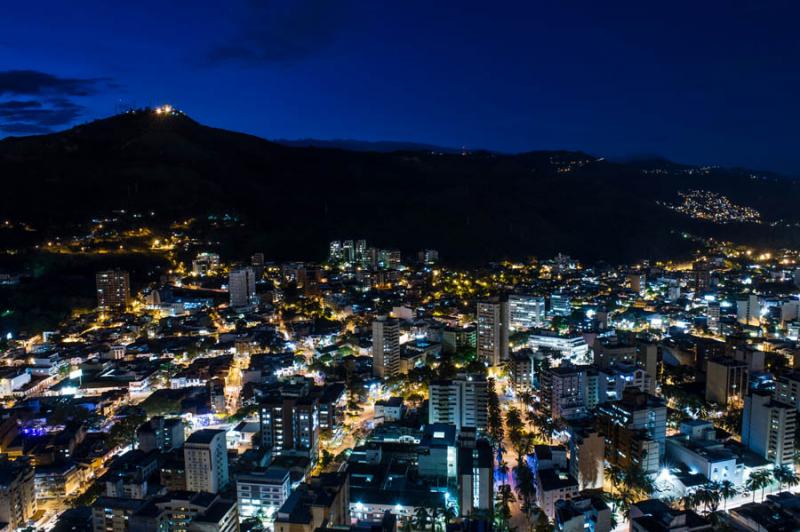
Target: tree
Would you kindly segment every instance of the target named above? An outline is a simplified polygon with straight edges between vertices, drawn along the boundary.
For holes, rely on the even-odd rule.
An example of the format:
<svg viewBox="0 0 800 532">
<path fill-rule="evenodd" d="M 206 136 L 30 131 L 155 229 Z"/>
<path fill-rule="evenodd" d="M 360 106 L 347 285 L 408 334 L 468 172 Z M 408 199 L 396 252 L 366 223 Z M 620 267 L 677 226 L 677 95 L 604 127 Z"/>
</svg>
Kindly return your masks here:
<svg viewBox="0 0 800 532">
<path fill-rule="evenodd" d="M 771 472 L 767 470 L 758 470 L 751 473 L 745 484 L 746 488 L 753 493 L 753 502 L 755 502 L 755 494 L 757 490 L 762 489 L 762 500 L 764 495 L 763 490 L 770 484 Z"/>
<path fill-rule="evenodd" d="M 513 470 L 515 481 L 517 495 L 522 502 L 523 510 L 527 513 L 531 510 L 535 494 L 535 488 L 533 482 L 533 474 L 524 456 L 518 456 L 517 466 Z"/>
<path fill-rule="evenodd" d="M 414 517 L 414 526 L 419 530 L 425 530 L 430 522 L 428 511 L 428 509 L 424 506 L 421 505 L 416 508 Z"/>
<path fill-rule="evenodd" d="M 502 474 L 503 487 L 507 484 L 509 469 L 507 462 L 501 459 L 498 464 L 498 471 Z"/>
<path fill-rule="evenodd" d="M 90 506 L 100 496 L 104 494 L 105 487 L 103 483 L 97 480 L 95 480 L 82 494 L 77 496 L 71 500 L 71 506 L 74 508 L 81 506 Z"/>
<path fill-rule="evenodd" d="M 436 532 L 437 526 L 439 523 L 437 522 L 439 517 L 438 512 L 438 506 L 434 505 L 433 504 L 430 508 L 431 512 L 431 532 Z"/>
<path fill-rule="evenodd" d="M 524 460 L 527 455 L 533 450 L 533 437 L 531 433 L 522 431 L 517 436 L 512 442 L 512 443 L 520 461 Z"/>
<path fill-rule="evenodd" d="M 547 516 L 544 512 L 540 510 L 537 517 L 536 521 L 534 522 L 533 529 L 534 532 L 552 532 L 553 528 L 553 525 L 550 521 Z"/>
<path fill-rule="evenodd" d="M 719 491 L 721 496 L 723 500 L 724 507 L 726 510 L 727 501 L 735 497 L 739 492 L 735 485 L 729 480 L 725 480 L 720 483 Z"/>
<path fill-rule="evenodd" d="M 448 524 L 458 517 L 454 505 L 446 505 L 443 511 L 443 516 L 446 524 Z"/>
<path fill-rule="evenodd" d="M 495 507 L 495 524 L 498 530 L 509 531 L 509 521 L 512 515 L 511 506 L 515 499 L 510 486 L 504 483 L 499 490 L 500 498 Z"/>
<path fill-rule="evenodd" d="M 714 513 L 717 509 L 721 498 L 719 482 L 710 482 L 695 491 L 694 497 L 699 504 L 702 504 L 706 512 Z"/>
<path fill-rule="evenodd" d="M 495 449 L 502 444 L 504 437 L 503 419 L 498 397 L 496 392 L 494 379 L 487 380 L 488 394 L 488 419 L 487 421 L 489 434 L 493 442 Z"/>
<path fill-rule="evenodd" d="M 326 449 L 323 449 L 321 455 L 321 460 L 320 464 L 323 469 L 327 467 L 327 466 L 331 464 L 335 456 Z"/>
<path fill-rule="evenodd" d="M 784 464 L 776 467 L 772 471 L 772 476 L 779 484 L 779 490 L 781 490 L 784 484 L 790 488 L 800 484 L 800 479 L 793 467 Z"/>
<path fill-rule="evenodd" d="M 641 469 L 640 465 L 632 464 L 624 469 L 615 465 L 610 465 L 607 469 L 607 476 L 618 496 L 615 500 L 615 510 L 618 511 L 626 518 L 628 517 L 631 503 L 650 497 L 650 495 L 655 489 L 653 482 L 649 475 Z"/>
<path fill-rule="evenodd" d="M 134 443 L 136 436 L 136 431 L 140 425 L 146 421 L 145 416 L 139 413 L 129 415 L 118 421 L 113 425 L 108 433 L 107 442 L 110 448 L 126 445 Z"/>
<path fill-rule="evenodd" d="M 697 508 L 700 504 L 698 497 L 696 497 L 695 493 L 686 493 L 680 500 L 682 506 L 685 511 L 693 510 Z"/>
</svg>

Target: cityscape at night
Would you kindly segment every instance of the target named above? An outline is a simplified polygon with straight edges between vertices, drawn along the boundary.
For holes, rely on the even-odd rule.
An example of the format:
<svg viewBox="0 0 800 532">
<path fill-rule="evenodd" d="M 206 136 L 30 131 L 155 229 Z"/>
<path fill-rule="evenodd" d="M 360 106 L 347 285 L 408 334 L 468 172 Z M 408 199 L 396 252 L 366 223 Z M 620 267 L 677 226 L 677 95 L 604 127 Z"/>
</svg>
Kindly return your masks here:
<svg viewBox="0 0 800 532">
<path fill-rule="evenodd" d="M 800 530 L 800 189 L 797 6 L 785 1 L 647 5 L 632 2 L 372 3 L 305 0 L 248 0 L 115 4 L 91 1 L 5 6 L 0 27 L 0 532 L 784 532 Z"/>
</svg>

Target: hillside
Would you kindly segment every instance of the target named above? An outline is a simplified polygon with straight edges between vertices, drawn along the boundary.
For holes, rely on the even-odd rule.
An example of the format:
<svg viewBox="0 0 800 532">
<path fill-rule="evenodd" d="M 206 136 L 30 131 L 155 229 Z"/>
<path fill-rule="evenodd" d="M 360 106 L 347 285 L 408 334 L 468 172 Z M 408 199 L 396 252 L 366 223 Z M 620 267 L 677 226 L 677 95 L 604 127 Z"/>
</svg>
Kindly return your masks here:
<svg viewBox="0 0 800 532">
<path fill-rule="evenodd" d="M 685 252 L 690 245 L 680 232 L 731 238 L 758 244 L 797 244 L 797 227 L 771 227 L 770 223 L 721 225 L 698 220 L 662 206 L 681 202 L 677 192 L 695 189 L 712 191 L 759 211 L 764 221 L 797 220 L 796 207 L 800 184 L 774 176 L 733 169 L 699 169 L 663 161 L 614 163 L 576 152 L 535 152 L 507 155 L 482 152 L 459 154 L 418 151 L 377 152 L 285 146 L 247 135 L 204 126 L 181 114 L 165 116 L 145 111 L 119 115 L 49 135 L 0 140 L 0 177 L 5 193 L 0 196 L 0 210 L 5 216 L 44 228 L 103 214 L 115 209 L 153 210 L 166 217 L 233 211 L 244 216 L 248 228 L 236 248 L 243 256 L 258 248 L 274 258 L 323 258 L 327 241 L 334 238 L 366 238 L 378 245 L 395 246 L 407 251 L 434 246 L 449 260 L 471 262 L 507 257 L 544 256 L 563 251 L 588 260 L 622 261 Z"/>
</svg>

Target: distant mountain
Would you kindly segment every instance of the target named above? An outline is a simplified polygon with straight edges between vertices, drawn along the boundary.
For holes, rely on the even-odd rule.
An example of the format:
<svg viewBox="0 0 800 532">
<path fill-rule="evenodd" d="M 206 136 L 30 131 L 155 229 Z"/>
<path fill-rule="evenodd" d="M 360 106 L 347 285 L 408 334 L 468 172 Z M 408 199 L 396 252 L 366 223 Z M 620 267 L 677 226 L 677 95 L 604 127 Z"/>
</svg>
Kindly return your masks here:
<svg viewBox="0 0 800 532">
<path fill-rule="evenodd" d="M 439 249 L 445 260 L 465 262 L 552 255 L 560 251 L 588 260 L 621 261 L 660 257 L 689 251 L 693 244 L 682 236 L 682 231 L 761 244 L 798 244 L 798 229 L 750 224 L 716 225 L 688 217 L 662 205 L 679 202 L 678 190 L 707 189 L 760 211 L 766 220 L 797 220 L 796 208 L 800 184 L 742 170 L 612 162 L 578 152 L 556 151 L 503 154 L 484 152 L 450 153 L 429 149 L 382 152 L 288 146 L 247 135 L 204 126 L 183 115 L 158 115 L 147 110 L 110 117 L 54 134 L 0 140 L 0 211 L 4 217 L 26 221 L 38 227 L 51 227 L 120 209 L 153 210 L 166 217 L 235 211 L 248 222 L 239 241 L 229 243 L 234 252 L 246 256 L 257 249 L 274 258 L 322 258 L 330 239 L 365 238 L 381 246 L 395 246 L 410 252 L 427 246 Z"/>
<path fill-rule="evenodd" d="M 368 151 L 384 153 L 402 151 L 425 151 L 437 153 L 460 153 L 465 150 L 456 148 L 439 146 L 430 144 L 400 141 L 367 141 L 348 139 L 338 139 L 324 140 L 307 138 L 294 140 L 284 139 L 276 139 L 272 141 L 285 146 L 298 147 L 311 147 L 337 149 L 352 151 Z"/>
</svg>

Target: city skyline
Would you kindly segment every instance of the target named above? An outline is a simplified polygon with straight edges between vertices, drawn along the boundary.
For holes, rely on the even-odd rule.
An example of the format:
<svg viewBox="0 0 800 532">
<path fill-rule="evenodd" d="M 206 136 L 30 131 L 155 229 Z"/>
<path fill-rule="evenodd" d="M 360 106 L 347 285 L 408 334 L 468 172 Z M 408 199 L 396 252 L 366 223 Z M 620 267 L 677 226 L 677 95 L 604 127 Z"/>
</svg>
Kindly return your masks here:
<svg viewBox="0 0 800 532">
<path fill-rule="evenodd" d="M 5 6 L 0 32 L 0 531 L 42 532 L 751 532 L 800 530 L 800 178 L 799 134 L 800 44 L 794 27 L 800 8 L 790 2 L 521 2 L 363 2 L 359 0 L 181 0 L 124 4 L 91 0 L 70 4 L 47 0 Z"/>
</svg>

